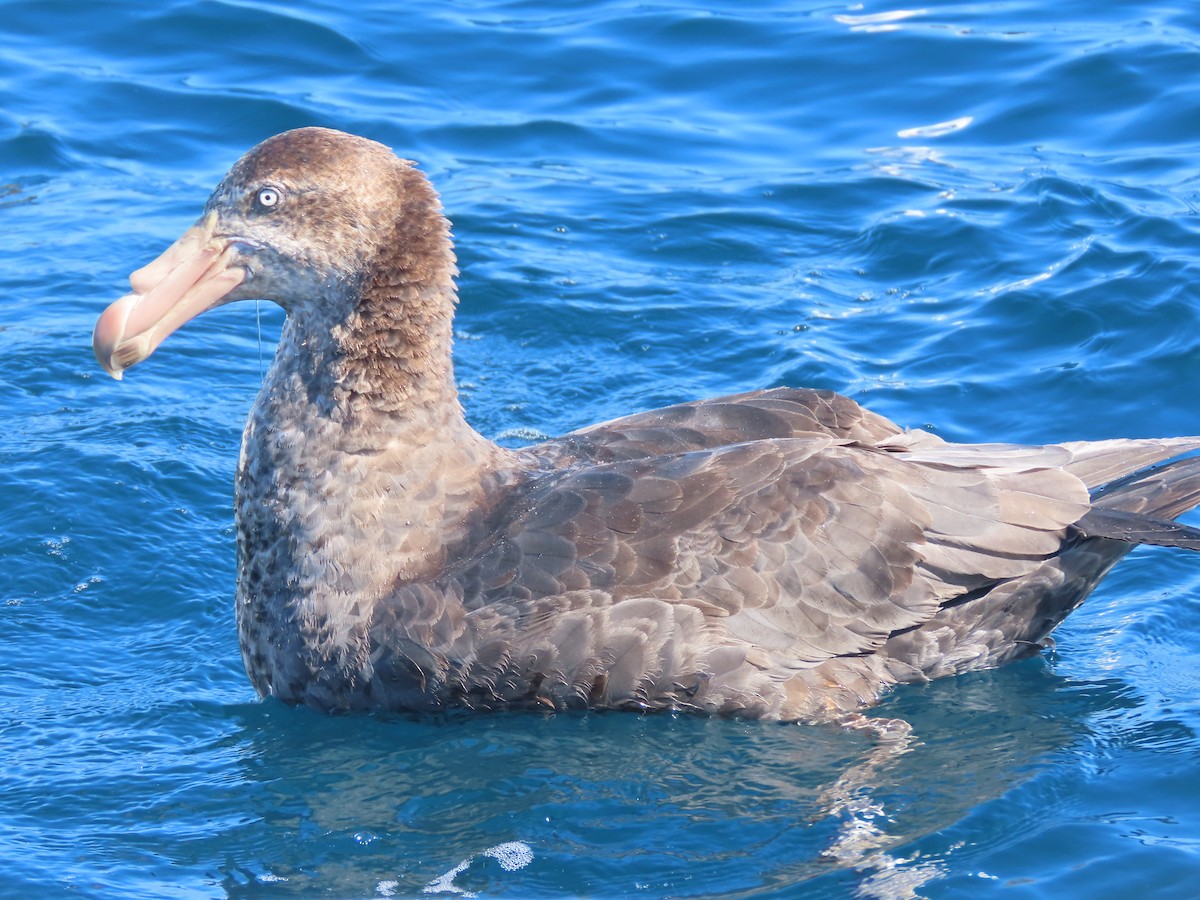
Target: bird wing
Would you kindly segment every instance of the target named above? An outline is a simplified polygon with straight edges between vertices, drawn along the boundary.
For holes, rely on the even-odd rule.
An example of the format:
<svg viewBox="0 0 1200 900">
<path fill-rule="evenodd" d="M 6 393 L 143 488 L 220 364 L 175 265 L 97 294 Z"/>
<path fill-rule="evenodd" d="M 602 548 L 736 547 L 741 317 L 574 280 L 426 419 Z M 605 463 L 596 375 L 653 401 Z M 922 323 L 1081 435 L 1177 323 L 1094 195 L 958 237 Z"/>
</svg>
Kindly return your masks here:
<svg viewBox="0 0 1200 900">
<path fill-rule="evenodd" d="M 560 464 L 582 460 L 607 462 L 719 447 L 759 440 L 823 436 L 875 445 L 899 443 L 942 442 L 928 432 L 907 432 L 885 418 L 867 410 L 853 400 L 828 390 L 778 388 L 685 403 L 630 415 L 575 431 L 536 448 L 539 454 Z"/>
<path fill-rule="evenodd" d="M 542 477 L 514 503 L 500 537 L 456 574 L 468 610 L 499 602 L 542 611 L 548 620 L 563 603 L 607 606 L 645 597 L 694 608 L 729 642 L 755 647 L 771 666 L 807 667 L 833 657 L 870 653 L 892 633 L 928 622 L 941 605 L 988 584 L 1026 574 L 1060 549 L 1065 529 L 1088 510 L 1087 490 L 1077 478 L 1051 464 L 1062 452 L 1050 447 L 1042 457 L 1025 449 L 991 448 L 974 456 L 955 446 L 940 460 L 936 449 L 884 450 L 826 436 L 759 439 L 717 448 L 580 465 Z"/>
</svg>

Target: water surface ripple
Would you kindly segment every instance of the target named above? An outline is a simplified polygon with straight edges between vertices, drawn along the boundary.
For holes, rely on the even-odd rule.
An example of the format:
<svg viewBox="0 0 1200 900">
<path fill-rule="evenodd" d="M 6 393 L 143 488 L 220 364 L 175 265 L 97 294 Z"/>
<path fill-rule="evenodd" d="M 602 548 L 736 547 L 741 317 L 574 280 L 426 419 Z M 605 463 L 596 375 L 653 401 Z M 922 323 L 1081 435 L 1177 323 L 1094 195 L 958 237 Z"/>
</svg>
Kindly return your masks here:
<svg viewBox="0 0 1200 900">
<path fill-rule="evenodd" d="M 364 133 L 419 161 L 442 192 L 459 244 L 462 273 L 456 364 L 470 420 L 510 446 L 627 412 L 695 397 L 786 384 L 838 389 L 903 423 L 960 440 L 1033 441 L 1199 433 L 1200 6 L 1151 0 L 958 3 L 749 2 L 469 0 L 424 4 L 178 0 L 163 4 L 2 1 L 0 58 L 0 518 L 5 576 L 0 583 L 0 895 L 18 897 L 359 897 L 473 894 L 495 897 L 1180 897 L 1194 893 L 1200 850 L 1200 560 L 1138 549 L 1061 630 L 1050 658 L 894 693 L 878 712 L 913 724 L 913 744 L 889 755 L 865 736 L 830 729 L 631 715 L 329 718 L 256 700 L 241 669 L 233 623 L 232 479 L 242 423 L 282 318 L 264 305 L 262 345 L 253 308 L 229 306 L 188 327 L 119 386 L 101 373 L 88 348 L 91 324 L 128 276 L 193 222 L 216 179 L 250 145 L 279 130 L 313 123 Z"/>
</svg>

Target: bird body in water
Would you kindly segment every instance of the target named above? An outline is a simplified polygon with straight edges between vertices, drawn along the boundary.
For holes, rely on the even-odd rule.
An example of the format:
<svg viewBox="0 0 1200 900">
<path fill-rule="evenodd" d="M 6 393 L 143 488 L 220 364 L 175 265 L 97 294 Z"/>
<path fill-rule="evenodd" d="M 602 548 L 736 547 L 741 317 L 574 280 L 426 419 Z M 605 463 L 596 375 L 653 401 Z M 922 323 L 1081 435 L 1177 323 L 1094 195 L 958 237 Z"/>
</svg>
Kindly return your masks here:
<svg viewBox="0 0 1200 900">
<path fill-rule="evenodd" d="M 170 332 L 207 309 L 240 299 L 271 299 L 288 313 L 278 348 L 245 428 L 236 484 L 238 629 L 245 666 L 258 693 L 321 709 L 586 708 L 672 709 L 783 720 L 832 721 L 872 704 L 889 686 L 989 667 L 1039 652 L 1054 629 L 1133 545 L 1146 542 L 1200 550 L 1200 533 L 1172 520 L 1200 502 L 1200 459 L 1173 459 L 1200 447 L 1200 438 L 1074 442 L 1040 447 L 950 444 L 925 431 L 906 430 L 830 391 L 777 388 L 638 413 L 515 451 L 498 447 L 466 424 L 450 365 L 456 265 L 447 219 L 426 176 L 379 143 L 327 129 L 305 128 L 272 137 L 246 153 L 215 190 L 198 222 L 157 259 L 130 276 L 132 291 L 104 311 L 93 332 L 96 356 L 114 377 L 151 354 Z"/>
</svg>

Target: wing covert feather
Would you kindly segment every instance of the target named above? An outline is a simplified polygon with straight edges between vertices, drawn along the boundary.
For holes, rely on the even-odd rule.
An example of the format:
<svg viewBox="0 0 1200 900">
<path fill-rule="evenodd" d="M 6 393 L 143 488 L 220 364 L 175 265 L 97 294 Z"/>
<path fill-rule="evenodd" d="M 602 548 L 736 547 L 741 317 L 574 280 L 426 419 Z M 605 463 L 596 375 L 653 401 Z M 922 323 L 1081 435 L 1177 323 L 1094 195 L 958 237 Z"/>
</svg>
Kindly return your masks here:
<svg viewBox="0 0 1200 900">
<path fill-rule="evenodd" d="M 1058 550 L 1064 529 L 1087 511 L 1087 491 L 1075 476 L 1050 466 L 1066 454 L 1057 448 L 1036 454 L 995 444 L 974 454 L 928 442 L 917 449 L 883 450 L 827 435 L 809 434 L 802 437 L 771 438 L 673 454 L 580 464 L 549 474 L 528 491 L 502 539 L 478 562 L 479 583 L 502 587 L 475 596 L 476 605 L 505 598 L 530 599 L 587 590 L 595 603 L 612 606 L 647 597 L 686 605 L 701 612 L 719 641 L 756 647 L 781 667 L 814 666 L 830 658 L 873 652 L 892 634 L 927 622 L 943 604 L 982 585 L 1026 574 Z"/>
</svg>

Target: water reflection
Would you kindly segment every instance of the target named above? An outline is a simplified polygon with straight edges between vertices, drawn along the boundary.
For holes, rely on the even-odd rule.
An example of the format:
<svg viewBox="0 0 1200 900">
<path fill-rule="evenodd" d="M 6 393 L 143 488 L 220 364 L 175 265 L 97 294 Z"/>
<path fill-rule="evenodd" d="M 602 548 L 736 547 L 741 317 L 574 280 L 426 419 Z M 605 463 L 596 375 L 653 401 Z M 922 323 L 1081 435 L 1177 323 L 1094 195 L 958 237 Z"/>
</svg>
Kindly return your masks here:
<svg viewBox="0 0 1200 900">
<path fill-rule="evenodd" d="M 220 886 L 231 898 L 322 891 L 361 897 L 467 892 L 490 896 L 566 896 L 613 888 L 655 896 L 737 897 L 806 883 L 809 892 L 868 897 L 913 897 L 941 876 L 954 847 L 921 857 L 913 845 L 1000 797 L 1053 763 L 1052 756 L 1087 736 L 1089 717 L 1133 703 L 1121 682 L 1070 683 L 1035 662 L 900 691 L 874 714 L 903 722 L 878 734 L 868 730 L 769 725 L 684 717 L 615 714 L 462 716 L 435 720 L 395 716 L 326 717 L 269 703 L 232 709 L 238 728 L 221 741 L 237 758 L 247 820 L 210 840 Z M 521 865 L 505 865 L 500 848 L 524 847 Z"/>
</svg>

